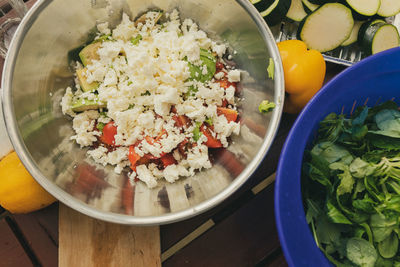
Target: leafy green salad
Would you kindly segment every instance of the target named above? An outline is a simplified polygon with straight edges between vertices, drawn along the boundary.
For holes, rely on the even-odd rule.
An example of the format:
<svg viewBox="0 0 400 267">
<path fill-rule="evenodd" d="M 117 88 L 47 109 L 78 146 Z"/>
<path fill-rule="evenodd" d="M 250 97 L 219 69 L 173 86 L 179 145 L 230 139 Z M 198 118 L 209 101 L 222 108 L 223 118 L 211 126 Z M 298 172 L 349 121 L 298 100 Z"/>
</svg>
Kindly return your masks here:
<svg viewBox="0 0 400 267">
<path fill-rule="evenodd" d="M 317 136 L 311 151 L 306 152 L 303 168 L 302 183 L 303 197 L 306 213 L 306 219 L 318 246 L 330 261 L 337 266 L 400 266 L 399 240 L 400 232 L 400 112 L 397 103 L 390 101 L 372 108 L 366 107 L 360 107 L 350 116 L 332 113 L 327 116 L 320 124 Z"/>
</svg>

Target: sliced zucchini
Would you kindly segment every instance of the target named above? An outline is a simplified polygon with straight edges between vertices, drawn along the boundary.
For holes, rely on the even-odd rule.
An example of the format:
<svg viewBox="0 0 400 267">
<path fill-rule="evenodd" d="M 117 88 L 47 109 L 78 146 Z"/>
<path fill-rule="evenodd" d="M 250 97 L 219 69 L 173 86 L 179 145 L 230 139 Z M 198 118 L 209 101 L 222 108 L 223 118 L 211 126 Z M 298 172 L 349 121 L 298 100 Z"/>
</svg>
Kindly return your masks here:
<svg viewBox="0 0 400 267">
<path fill-rule="evenodd" d="M 82 112 L 88 110 L 94 110 L 107 107 L 107 105 L 100 101 L 95 99 L 96 100 L 90 100 L 83 98 L 81 98 L 72 103 L 72 111 L 77 112 Z"/>
<path fill-rule="evenodd" d="M 263 17 L 266 22 L 269 26 L 273 26 L 276 25 L 281 22 L 283 18 L 285 18 L 286 15 L 290 7 L 292 0 L 274 0 L 270 6 L 268 6 L 268 8 L 261 12 L 260 13 Z"/>
<path fill-rule="evenodd" d="M 274 1 L 272 0 L 251 0 L 250 2 L 254 5 L 259 12 L 261 12 L 267 9 Z"/>
<path fill-rule="evenodd" d="M 362 37 L 361 45 L 364 52 L 368 55 L 375 54 L 388 49 L 400 46 L 400 39 L 398 31 L 396 27 L 390 24 L 379 22 L 381 23 L 376 23 L 369 26 Z"/>
<path fill-rule="evenodd" d="M 92 91 L 96 90 L 99 86 L 100 85 L 96 82 L 89 83 L 88 84 L 87 79 L 84 74 L 87 70 L 87 68 L 82 68 L 84 69 L 78 69 L 76 72 L 77 77 L 81 88 L 84 92 Z"/>
<path fill-rule="evenodd" d="M 380 6 L 381 0 L 345 0 L 346 4 L 352 9 L 354 17 L 357 19 L 362 20 L 368 17 L 370 17 L 374 15 L 378 12 Z"/>
<path fill-rule="evenodd" d="M 400 13 L 400 1 L 398 0 L 381 0 L 381 3 L 379 8 L 377 12 L 378 15 L 384 17 L 388 17 L 393 16 L 399 13 Z"/>
<path fill-rule="evenodd" d="M 341 45 L 342 46 L 347 46 L 352 44 L 356 42 L 357 42 L 358 36 L 358 35 L 361 25 L 364 23 L 360 21 L 354 21 L 354 25 L 351 33 L 348 39 L 344 41 Z"/>
<path fill-rule="evenodd" d="M 309 14 L 316 10 L 320 5 L 311 3 L 309 0 L 302 0 L 303 7 L 306 13 Z"/>
<path fill-rule="evenodd" d="M 327 3 L 331 3 L 338 2 L 337 0 L 309 0 L 310 2 L 310 3 L 318 5 L 322 5 Z"/>
<path fill-rule="evenodd" d="M 387 23 L 384 20 L 380 19 L 374 19 L 376 20 L 371 20 L 364 22 L 361 26 L 359 30 L 357 41 L 359 46 L 361 47 L 363 44 L 363 39 L 365 36 L 366 30 L 372 25 L 380 23 Z"/>
<path fill-rule="evenodd" d="M 308 48 L 317 50 L 321 52 L 324 52 L 332 50 L 340 46 L 344 41 L 348 39 L 353 28 L 354 22 L 351 10 L 347 7 L 339 3 L 328 3 L 323 5 L 305 18 L 299 26 L 297 34 L 297 39 L 303 40 L 307 44 Z"/>
<path fill-rule="evenodd" d="M 294 21 L 302 21 L 307 15 L 303 7 L 302 0 L 292 0 L 292 2 L 288 11 L 286 15 L 287 18 Z"/>
<path fill-rule="evenodd" d="M 92 63 L 92 60 L 99 60 L 99 55 L 97 54 L 97 50 L 101 47 L 102 43 L 103 42 L 96 42 L 90 44 L 85 47 L 80 51 L 79 56 L 84 66 L 86 66 Z"/>
</svg>

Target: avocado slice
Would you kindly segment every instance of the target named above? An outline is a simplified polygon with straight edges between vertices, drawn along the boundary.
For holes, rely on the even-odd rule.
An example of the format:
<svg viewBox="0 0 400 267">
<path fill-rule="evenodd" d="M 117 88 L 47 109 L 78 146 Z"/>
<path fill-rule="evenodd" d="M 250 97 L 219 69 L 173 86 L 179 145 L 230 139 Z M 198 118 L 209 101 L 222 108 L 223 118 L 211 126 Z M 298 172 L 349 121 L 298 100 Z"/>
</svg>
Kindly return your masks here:
<svg viewBox="0 0 400 267">
<path fill-rule="evenodd" d="M 92 91 L 96 90 L 99 86 L 99 83 L 97 82 L 88 83 L 87 80 L 87 79 L 84 74 L 87 70 L 87 68 L 82 68 L 84 69 L 78 69 L 76 72 L 77 77 L 82 90 L 85 92 Z"/>
<path fill-rule="evenodd" d="M 97 99 L 91 100 L 89 100 L 85 98 L 82 98 L 72 103 L 72 111 L 77 112 L 82 112 L 88 110 L 93 110 L 102 108 L 106 108 L 107 106 L 106 104 L 102 102 Z"/>
<path fill-rule="evenodd" d="M 92 60 L 99 60 L 99 55 L 97 54 L 97 50 L 101 47 L 102 43 L 103 42 L 94 42 L 96 43 L 92 43 L 86 46 L 80 51 L 79 56 L 84 66 L 88 66 L 87 65 L 92 63 Z"/>
</svg>

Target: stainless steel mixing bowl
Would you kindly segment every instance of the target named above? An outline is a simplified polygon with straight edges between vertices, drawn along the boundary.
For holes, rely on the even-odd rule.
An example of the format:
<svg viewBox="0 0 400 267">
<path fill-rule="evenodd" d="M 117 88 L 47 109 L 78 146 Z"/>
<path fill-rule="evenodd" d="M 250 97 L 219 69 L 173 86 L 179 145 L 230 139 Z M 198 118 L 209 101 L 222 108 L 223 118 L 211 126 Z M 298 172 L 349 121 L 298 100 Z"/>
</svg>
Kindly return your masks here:
<svg viewBox="0 0 400 267">
<path fill-rule="evenodd" d="M 27 169 L 42 186 L 63 203 L 80 212 L 99 219 L 116 223 L 144 225 L 161 224 L 185 219 L 210 209 L 225 199 L 241 186 L 253 173 L 266 154 L 277 130 L 281 114 L 284 95 L 283 73 L 279 54 L 272 35 L 262 18 L 248 0 L 176 0 L 134 0 L 120 1 L 82 0 L 43 0 L 37 2 L 24 18 L 13 39 L 6 59 L 2 82 L 3 94 L 3 110 L 9 136 L 16 151 Z M 229 43 L 239 68 L 245 70 L 242 83 L 243 90 L 241 134 L 233 142 L 228 151 L 216 153 L 214 166 L 187 179 L 182 179 L 173 184 L 165 183 L 152 190 L 139 181 L 133 188 L 127 187 L 127 174 L 116 175 L 113 168 L 98 166 L 85 156 L 86 150 L 81 149 L 68 138 L 73 135 L 71 119 L 61 114 L 59 102 L 65 88 L 73 83 L 73 75 L 67 65 L 67 52 L 83 43 L 90 31 L 97 23 L 107 21 L 112 25 L 117 25 L 124 11 L 133 18 L 143 12 L 154 7 L 169 11 L 178 7 L 182 18 L 191 18 L 213 37 Z M 264 98 L 274 101 L 278 106 L 269 115 L 261 115 L 258 111 L 258 105 Z M 273 79 L 268 78 L 267 69 L 271 57 L 275 66 L 275 74 Z"/>
</svg>

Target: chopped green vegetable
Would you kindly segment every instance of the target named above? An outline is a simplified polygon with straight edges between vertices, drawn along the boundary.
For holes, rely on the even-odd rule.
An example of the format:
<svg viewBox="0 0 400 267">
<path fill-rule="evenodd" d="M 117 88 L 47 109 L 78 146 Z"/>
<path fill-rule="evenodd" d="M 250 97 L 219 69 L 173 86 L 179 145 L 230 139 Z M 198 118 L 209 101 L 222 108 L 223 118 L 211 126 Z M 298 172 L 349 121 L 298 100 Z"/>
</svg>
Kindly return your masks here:
<svg viewBox="0 0 400 267">
<path fill-rule="evenodd" d="M 201 123 L 200 122 L 196 122 L 196 126 L 193 131 L 192 134 L 193 132 L 193 137 L 194 141 L 196 141 L 197 142 L 202 134 L 200 130 Z"/>
<path fill-rule="evenodd" d="M 267 69 L 268 75 L 268 77 L 272 79 L 273 81 L 274 77 L 275 67 L 274 62 L 272 58 L 269 59 L 269 64 Z"/>
<path fill-rule="evenodd" d="M 306 210 L 306 217 L 317 244 L 331 262 L 337 266 L 396 266 L 400 261 L 399 242 L 400 224 L 400 113 L 397 106 L 392 102 L 387 102 L 373 108 L 363 107 L 357 109 L 352 116 L 348 117 L 344 115 L 330 114 L 321 122 L 317 137 L 311 150 L 305 154 L 305 161 L 303 167 L 303 197 Z"/>
<path fill-rule="evenodd" d="M 208 118 L 208 116 L 205 121 L 208 125 L 212 126 L 213 125 L 213 121 L 212 118 Z"/>
<path fill-rule="evenodd" d="M 137 45 L 142 39 L 142 37 L 139 33 L 136 37 L 132 37 L 131 42 L 133 45 Z"/>
<path fill-rule="evenodd" d="M 258 108 L 260 113 L 264 113 L 265 114 L 270 112 L 276 107 L 275 103 L 271 102 L 267 100 L 265 100 L 261 102 Z"/>
<path fill-rule="evenodd" d="M 102 131 L 106 124 L 101 122 L 97 122 L 96 128 L 100 131 Z"/>
<path fill-rule="evenodd" d="M 141 96 L 150 96 L 151 94 L 147 89 L 146 92 L 141 94 Z"/>
<path fill-rule="evenodd" d="M 200 65 L 196 65 L 189 62 L 188 64 L 190 73 L 190 78 L 193 80 L 199 81 L 204 83 L 212 79 L 216 71 L 216 59 L 214 55 L 209 51 L 204 49 L 200 49 L 200 60 L 201 64 Z M 206 71 L 202 72 L 204 67 Z"/>
</svg>

